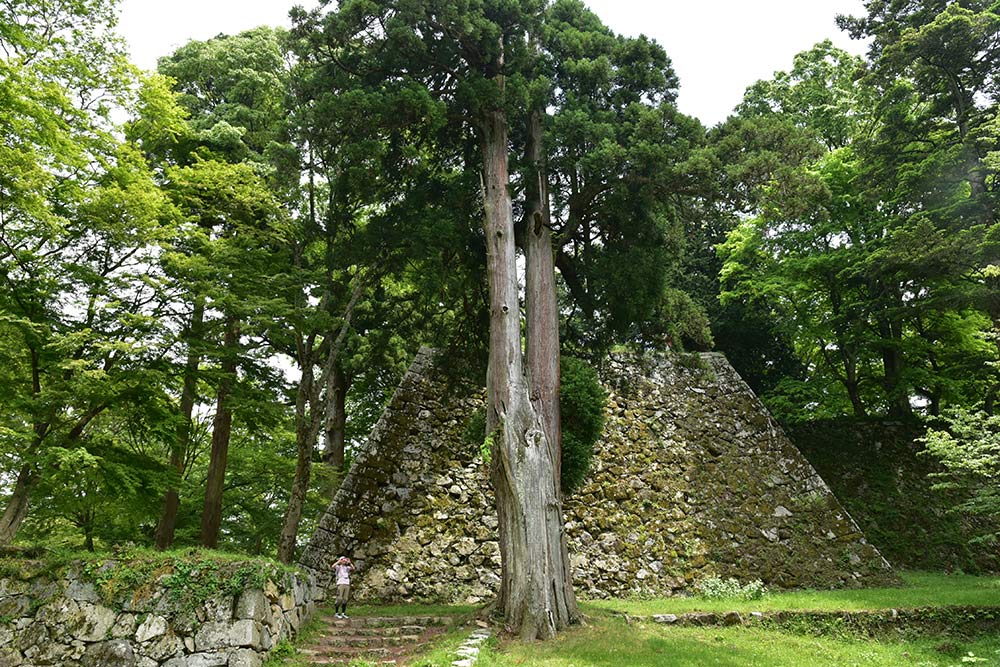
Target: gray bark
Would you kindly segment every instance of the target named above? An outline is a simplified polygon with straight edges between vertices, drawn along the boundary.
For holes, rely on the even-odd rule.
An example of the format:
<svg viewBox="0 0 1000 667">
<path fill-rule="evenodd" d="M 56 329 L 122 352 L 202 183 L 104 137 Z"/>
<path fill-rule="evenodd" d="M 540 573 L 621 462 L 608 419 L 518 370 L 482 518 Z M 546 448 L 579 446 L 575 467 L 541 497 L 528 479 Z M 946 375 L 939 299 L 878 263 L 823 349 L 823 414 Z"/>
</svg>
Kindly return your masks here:
<svg viewBox="0 0 1000 667">
<path fill-rule="evenodd" d="M 20 526 L 26 517 L 28 512 L 30 493 L 37 479 L 37 474 L 31 465 L 25 464 L 20 469 L 14 488 L 3 515 L 0 519 L 0 545 L 7 545 L 12 543 Z"/>
<path fill-rule="evenodd" d="M 487 266 L 490 301 L 490 347 L 487 380 L 488 405 L 487 430 L 493 439 L 491 473 L 497 500 L 502 571 L 499 603 L 507 627 L 525 640 L 549 639 L 572 620 L 563 573 L 562 517 L 553 448 L 549 446 L 544 421 L 532 404 L 522 353 L 513 219 L 508 189 L 507 125 L 503 110 L 497 109 L 484 113 L 480 128 L 484 170 L 484 193 Z"/>
<path fill-rule="evenodd" d="M 542 112 L 535 109 L 529 116 L 526 153 L 527 171 L 525 176 L 526 212 L 525 246 L 526 258 L 526 354 L 532 402 L 542 419 L 551 458 L 554 463 L 554 477 L 558 489 L 561 485 L 560 345 L 558 304 L 555 277 L 553 239 L 551 231 L 543 143 Z M 572 583 L 572 575 L 566 543 L 564 537 L 561 541 L 562 557 L 562 571 L 560 575 L 565 587 L 564 595 L 569 616 L 566 622 L 574 622 L 579 615 Z"/>
</svg>

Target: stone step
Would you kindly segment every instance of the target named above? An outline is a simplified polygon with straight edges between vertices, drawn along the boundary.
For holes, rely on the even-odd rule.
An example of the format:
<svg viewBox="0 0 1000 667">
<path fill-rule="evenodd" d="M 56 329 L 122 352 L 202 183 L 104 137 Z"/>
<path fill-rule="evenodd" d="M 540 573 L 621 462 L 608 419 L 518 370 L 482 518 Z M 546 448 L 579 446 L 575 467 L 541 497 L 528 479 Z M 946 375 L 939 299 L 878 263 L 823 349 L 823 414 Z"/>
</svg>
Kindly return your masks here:
<svg viewBox="0 0 1000 667">
<path fill-rule="evenodd" d="M 338 619 L 331 617 L 326 617 L 327 625 L 358 627 L 416 626 L 449 626 L 458 622 L 458 618 L 451 616 L 360 616 L 347 619 Z"/>
<path fill-rule="evenodd" d="M 306 659 L 306 663 L 317 665 L 331 665 L 354 666 L 358 664 L 359 656 L 353 657 L 338 658 L 328 657 L 310 657 Z M 392 658 L 369 658 L 366 656 L 360 656 L 364 661 L 364 665 L 397 665 L 401 664 L 400 660 Z"/>
<path fill-rule="evenodd" d="M 422 615 L 418 616 L 363 616 L 341 619 L 328 616 L 322 619 L 323 625 L 310 645 L 299 650 L 300 654 L 311 664 L 348 665 L 353 661 L 363 660 L 375 664 L 395 665 L 401 663 L 404 657 L 427 646 L 432 639 L 460 620 L 454 617 Z"/>
<path fill-rule="evenodd" d="M 306 660 L 311 664 L 326 665 L 349 665 L 356 664 L 357 657 L 345 658 L 327 658 L 323 657 L 315 658 L 311 657 Z M 366 660 L 366 663 L 381 666 L 387 666 L 400 664 L 399 660 L 393 658 L 381 659 L 376 659 L 370 660 Z"/>
<path fill-rule="evenodd" d="M 387 647 L 404 646 L 414 644 L 420 640 L 422 636 L 416 635 L 372 636 L 342 635 L 338 636 L 323 636 L 315 643 L 314 647 Z"/>
<path fill-rule="evenodd" d="M 360 658 L 389 658 L 393 656 L 394 650 L 384 647 L 353 647 L 341 646 L 329 647 L 315 646 L 308 649 L 299 649 L 299 652 L 311 662 L 333 659 L 339 659 L 350 660 Z"/>
<path fill-rule="evenodd" d="M 326 635 L 349 635 L 351 634 L 361 636 L 389 636 L 401 634 L 422 634 L 429 626 L 415 625 L 387 626 L 356 626 L 345 624 L 336 624 L 330 623 L 325 625 L 321 628 L 321 632 Z"/>
</svg>

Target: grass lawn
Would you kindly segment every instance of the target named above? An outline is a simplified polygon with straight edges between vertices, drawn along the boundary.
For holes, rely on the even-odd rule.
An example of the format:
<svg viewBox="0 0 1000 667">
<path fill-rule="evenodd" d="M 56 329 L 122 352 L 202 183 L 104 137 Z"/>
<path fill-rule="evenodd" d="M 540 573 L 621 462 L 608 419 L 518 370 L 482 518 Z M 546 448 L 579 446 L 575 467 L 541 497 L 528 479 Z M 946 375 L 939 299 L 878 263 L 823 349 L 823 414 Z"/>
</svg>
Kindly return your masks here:
<svg viewBox="0 0 1000 667">
<path fill-rule="evenodd" d="M 580 603 L 585 612 L 600 610 L 617 611 L 639 616 L 670 613 L 678 614 L 695 611 L 839 610 L 849 611 L 869 609 L 911 608 L 915 607 L 953 605 L 1000 606 L 1000 577 L 989 577 L 912 572 L 902 572 L 904 586 L 896 588 L 879 588 L 848 590 L 808 590 L 771 593 L 760 599 L 751 601 L 723 600 L 709 600 L 693 597 L 680 597 L 649 600 L 599 600 Z"/>
<path fill-rule="evenodd" d="M 570 630 L 551 642 L 528 645 L 510 642 L 493 645 L 481 655 L 477 667 L 701 667 L 911 667 L 964 667 L 973 663 L 986 667 L 1000 665 L 1000 637 L 992 636 L 969 640 L 936 637 L 912 641 L 879 641 L 808 636 L 760 628 L 692 628 L 666 627 L 651 623 L 626 625 L 624 620 L 603 615 L 592 616 L 588 627 Z M 447 663 L 417 663 L 419 667 L 444 667 Z M 978 660 L 969 663 L 970 652 Z"/>
<path fill-rule="evenodd" d="M 628 624 L 616 611 L 636 616 L 693 611 L 764 610 L 851 610 L 955 605 L 1000 606 L 1000 578 L 903 572 L 904 586 L 898 588 L 774 593 L 755 601 L 707 600 L 696 598 L 668 598 L 656 600 L 606 600 L 581 602 L 581 607 L 587 616 L 587 625 L 566 631 L 552 642 L 526 644 L 492 639 L 485 646 L 475 667 L 966 667 L 970 665 L 1000 667 L 1000 635 L 966 638 L 946 636 L 874 640 L 836 634 L 817 636 L 769 627 L 678 627 L 642 622 Z M 409 660 L 408 667 L 450 667 L 459 644 L 473 631 L 471 627 L 450 630 L 430 650 Z M 357 607 L 352 610 L 355 615 L 443 616 L 471 614 L 476 608 L 462 605 L 403 605 L 388 607 Z M 268 667 L 299 667 L 307 664 L 303 657 L 288 656 L 268 662 Z"/>
</svg>

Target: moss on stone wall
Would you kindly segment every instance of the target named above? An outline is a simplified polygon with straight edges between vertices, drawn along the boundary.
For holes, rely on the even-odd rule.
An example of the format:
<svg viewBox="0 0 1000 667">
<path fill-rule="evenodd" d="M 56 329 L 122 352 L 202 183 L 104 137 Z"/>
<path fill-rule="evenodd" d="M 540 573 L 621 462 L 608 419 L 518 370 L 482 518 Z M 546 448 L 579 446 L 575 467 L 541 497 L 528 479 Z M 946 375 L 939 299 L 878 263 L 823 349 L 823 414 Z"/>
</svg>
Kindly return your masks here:
<svg viewBox="0 0 1000 667">
<path fill-rule="evenodd" d="M 579 593 L 591 597 L 664 595 L 688 590 L 697 580 L 714 575 L 763 580 L 772 587 L 855 586 L 892 581 L 888 567 L 816 473 L 767 414 L 762 405 L 721 355 L 702 355 L 697 365 L 668 356 L 625 357 L 609 360 L 601 375 L 609 396 L 604 429 L 587 482 L 563 506 L 574 581 Z M 482 390 L 469 389 L 463 398 L 439 399 L 449 394 L 432 353 L 425 350 L 418 356 L 320 524 L 301 561 L 323 582 L 329 580 L 331 563 L 339 554 L 350 553 L 358 564 L 357 595 L 365 599 L 481 602 L 493 595 L 500 578 L 495 511 L 486 464 L 463 436 L 469 419 L 482 404 Z"/>
<path fill-rule="evenodd" d="M 924 447 L 916 441 L 924 432 L 919 422 L 844 419 L 797 424 L 788 427 L 789 436 L 817 470 L 825 478 L 870 539 L 893 565 L 908 569 L 980 571 L 1000 572 L 1000 557 L 995 548 L 970 544 L 970 538 L 979 531 L 971 518 L 950 511 L 959 501 L 955 495 L 932 490 L 928 474 L 937 470 L 934 460 L 920 453 Z"/>
</svg>

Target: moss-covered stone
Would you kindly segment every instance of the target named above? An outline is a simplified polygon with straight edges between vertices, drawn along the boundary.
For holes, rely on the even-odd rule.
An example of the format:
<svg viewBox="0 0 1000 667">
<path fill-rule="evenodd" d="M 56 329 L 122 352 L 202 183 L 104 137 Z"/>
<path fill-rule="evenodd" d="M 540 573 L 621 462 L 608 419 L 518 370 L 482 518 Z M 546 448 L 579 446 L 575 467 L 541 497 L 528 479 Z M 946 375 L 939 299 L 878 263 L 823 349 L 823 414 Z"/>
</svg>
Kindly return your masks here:
<svg viewBox="0 0 1000 667">
<path fill-rule="evenodd" d="M 981 524 L 983 520 L 951 512 L 961 499 L 955 493 L 931 490 L 934 481 L 929 475 L 940 470 L 932 457 L 920 454 L 924 447 L 918 442 L 924 431 L 919 422 L 843 419 L 790 425 L 787 429 L 791 439 L 830 485 L 866 534 L 894 566 L 910 569 L 941 570 L 960 570 L 968 572 L 1000 572 L 1000 552 L 990 544 L 978 545 L 970 539 L 996 527 Z"/>
<path fill-rule="evenodd" d="M 857 586 L 894 580 L 888 566 L 824 483 L 722 356 L 708 353 L 694 363 L 663 355 L 609 360 L 601 375 L 609 396 L 603 435 L 597 444 L 588 480 L 563 506 L 575 585 L 580 593 L 592 597 L 665 595 L 689 589 L 692 583 L 711 575 L 762 580 L 771 587 Z M 313 570 L 321 582 L 329 582 L 331 562 L 342 553 L 353 554 L 359 566 L 355 594 L 370 600 L 482 601 L 496 590 L 499 568 L 495 513 L 487 466 L 464 436 L 465 426 L 483 401 L 482 391 L 470 388 L 463 393 L 470 398 L 438 401 L 435 397 L 458 395 L 435 370 L 434 353 L 423 349 L 402 382 L 304 553 L 301 564 Z M 390 483 L 372 484 L 375 470 L 395 470 Z M 377 508 L 378 522 L 371 523 L 371 507 Z"/>
</svg>

